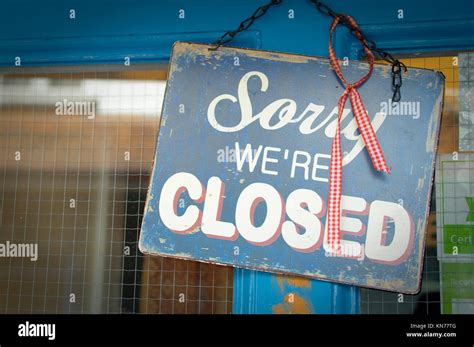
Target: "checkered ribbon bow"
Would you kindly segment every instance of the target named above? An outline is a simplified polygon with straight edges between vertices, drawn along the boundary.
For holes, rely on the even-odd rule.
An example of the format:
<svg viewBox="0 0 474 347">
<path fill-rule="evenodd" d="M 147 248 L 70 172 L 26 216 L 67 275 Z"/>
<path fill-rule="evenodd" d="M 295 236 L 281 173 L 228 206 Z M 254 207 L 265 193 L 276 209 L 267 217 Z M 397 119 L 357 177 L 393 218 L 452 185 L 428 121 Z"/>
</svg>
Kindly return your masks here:
<svg viewBox="0 0 474 347">
<path fill-rule="evenodd" d="M 341 239 L 340 232 L 342 182 L 342 159 L 340 139 L 340 123 L 346 101 L 349 97 L 358 128 L 363 139 L 374 168 L 380 172 L 391 173 L 383 155 L 382 150 L 373 129 L 368 115 L 357 88 L 369 78 L 373 69 L 374 59 L 374 55 L 364 44 L 365 40 L 362 35 L 355 20 L 351 16 L 345 15 L 339 15 L 334 18 L 330 26 L 329 43 L 329 56 L 330 64 L 344 86 L 345 90 L 338 101 L 338 119 L 336 132 L 332 144 L 331 150 L 330 173 L 328 205 L 327 230 L 327 243 L 331 251 L 329 252 L 333 255 L 341 255 Z M 342 19 L 352 28 L 355 35 L 363 45 L 368 59 L 369 67 L 367 74 L 358 81 L 354 83 L 348 83 L 343 75 L 334 51 L 332 41 L 332 34 L 338 24 Z"/>
</svg>

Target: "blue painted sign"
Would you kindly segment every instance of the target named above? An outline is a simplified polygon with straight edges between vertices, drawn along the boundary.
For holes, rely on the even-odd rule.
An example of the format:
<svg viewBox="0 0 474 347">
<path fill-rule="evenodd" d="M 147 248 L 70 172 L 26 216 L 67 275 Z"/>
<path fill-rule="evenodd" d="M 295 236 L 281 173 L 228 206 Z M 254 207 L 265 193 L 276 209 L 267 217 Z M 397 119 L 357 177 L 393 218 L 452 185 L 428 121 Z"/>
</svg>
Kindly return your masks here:
<svg viewBox="0 0 474 347">
<path fill-rule="evenodd" d="M 156 153 L 140 239 L 140 250 L 146 253 L 304 276 L 343 283 L 406 293 L 415 293 L 419 289 L 424 249 L 424 237 L 442 106 L 444 79 L 441 74 L 430 70 L 410 69 L 403 79 L 402 102 L 392 103 L 390 66 L 377 65 L 371 77 L 359 90 L 391 171 L 390 176 L 374 172 L 348 103 L 341 124 L 341 138 L 344 155 L 341 231 L 343 256 L 336 257 L 326 250 L 325 228 L 328 187 L 330 148 L 336 129 L 337 102 L 343 90 L 327 59 L 279 53 L 221 47 L 217 50 L 209 50 L 210 46 L 176 42 L 173 49 Z M 352 62 L 342 70 L 348 81 L 358 80 L 368 69 L 366 63 Z"/>
</svg>

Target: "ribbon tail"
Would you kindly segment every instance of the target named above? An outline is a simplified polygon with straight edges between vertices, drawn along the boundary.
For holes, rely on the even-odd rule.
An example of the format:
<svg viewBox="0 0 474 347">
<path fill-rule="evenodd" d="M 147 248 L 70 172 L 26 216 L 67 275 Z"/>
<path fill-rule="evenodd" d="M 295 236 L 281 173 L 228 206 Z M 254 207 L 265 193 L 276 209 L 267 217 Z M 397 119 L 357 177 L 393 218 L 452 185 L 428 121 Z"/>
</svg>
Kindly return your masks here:
<svg viewBox="0 0 474 347">
<path fill-rule="evenodd" d="M 327 243 L 331 254 L 336 255 L 340 254 L 341 250 L 340 229 L 341 206 L 342 186 L 342 157 L 340 139 L 340 123 L 345 105 L 348 95 L 347 90 L 340 98 L 338 104 L 338 116 L 336 129 L 331 148 L 330 172 L 328 204 L 327 229 Z"/>
<path fill-rule="evenodd" d="M 378 171 L 390 173 L 390 169 L 387 164 L 369 117 L 362 102 L 359 92 L 354 87 L 350 91 L 350 100 L 359 131 L 364 141 L 367 150 L 371 159 L 374 168 Z"/>
</svg>

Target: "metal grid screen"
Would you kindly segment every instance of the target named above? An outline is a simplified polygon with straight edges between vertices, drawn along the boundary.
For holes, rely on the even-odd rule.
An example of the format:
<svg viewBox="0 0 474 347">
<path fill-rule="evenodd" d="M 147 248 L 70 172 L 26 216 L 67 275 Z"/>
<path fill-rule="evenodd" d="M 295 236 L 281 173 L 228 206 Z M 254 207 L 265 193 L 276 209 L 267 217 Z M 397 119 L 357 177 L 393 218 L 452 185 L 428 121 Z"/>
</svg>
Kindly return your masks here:
<svg viewBox="0 0 474 347">
<path fill-rule="evenodd" d="M 474 195 L 474 165 L 465 162 L 468 152 L 473 150 L 467 146 L 474 146 L 472 106 L 474 102 L 471 94 L 473 85 L 468 81 L 474 77 L 474 69 L 469 68 L 470 63 L 474 66 L 474 55 L 467 53 L 459 53 L 433 57 L 420 57 L 408 59 L 400 59 L 409 67 L 424 68 L 438 70 L 445 74 L 445 92 L 440 137 L 438 145 L 437 161 L 430 213 L 426 235 L 425 257 L 423 270 L 422 289 L 418 295 L 406 295 L 366 289 L 361 290 L 361 308 L 363 313 L 385 313 L 418 314 L 462 313 L 452 308 L 458 298 L 463 301 L 468 313 L 474 313 L 474 269 L 472 265 L 474 257 L 467 249 L 464 254 L 450 254 L 447 258 L 444 251 L 449 241 L 444 236 L 447 225 L 444 219 L 455 213 L 463 222 L 466 236 L 471 235 L 471 249 L 472 247 L 472 224 L 466 220 L 469 214 L 467 200 Z M 446 162 L 452 163 L 447 173 L 461 172 L 455 167 L 460 167 L 464 170 L 460 180 L 456 182 L 452 178 L 449 182 L 452 192 L 457 192 L 459 199 L 454 202 L 451 195 L 448 200 L 441 194 L 447 178 L 446 171 L 443 176 L 442 165 Z M 446 203 L 450 203 L 449 209 L 444 209 Z"/>
<path fill-rule="evenodd" d="M 0 159 L 3 164 L 0 175 L 0 242 L 30 246 L 31 256 L 0 258 L 0 312 L 7 313 L 231 313 L 233 272 L 231 268 L 167 258 L 144 256 L 136 248 L 153 159 L 166 78 L 166 70 L 154 67 L 124 68 L 98 65 L 92 68 L 58 68 L 54 70 L 28 70 L 5 71 L 0 77 Z M 415 313 L 430 314 L 456 312 L 473 306 L 472 289 L 467 289 L 458 283 L 474 283 L 472 247 L 459 244 L 446 246 L 448 229 L 459 224 L 466 235 L 472 237 L 472 224 L 465 219 L 469 211 L 461 201 L 472 202 L 474 173 L 469 152 L 474 145 L 471 83 L 474 55 L 464 53 L 457 55 L 404 59 L 407 66 L 441 70 L 446 76 L 445 98 L 435 186 L 428 230 L 422 292 L 415 296 L 361 289 L 361 307 L 363 313 Z M 464 184 L 460 203 L 446 199 L 448 191 L 441 195 L 441 185 L 448 185 L 456 191 L 456 183 Z M 462 172 L 458 183 L 448 172 Z M 442 171 L 446 173 L 442 182 L 439 175 Z M 458 255 L 450 252 L 458 247 Z M 36 260 L 33 250 L 37 244 Z"/>
<path fill-rule="evenodd" d="M 232 301 L 232 272 L 229 268 L 142 255 L 138 250 L 137 243 L 153 159 L 167 72 L 162 69 L 133 71 L 102 66 L 65 73 L 63 68 L 53 71 L 28 73 L 24 70 L 19 73 L 5 73 L 0 76 L 0 140 L 2 169 L 0 176 L 0 239 L 3 244 L 14 245 L 30 251 L 32 256 L 0 258 L 0 311 L 7 313 L 230 313 Z"/>
</svg>

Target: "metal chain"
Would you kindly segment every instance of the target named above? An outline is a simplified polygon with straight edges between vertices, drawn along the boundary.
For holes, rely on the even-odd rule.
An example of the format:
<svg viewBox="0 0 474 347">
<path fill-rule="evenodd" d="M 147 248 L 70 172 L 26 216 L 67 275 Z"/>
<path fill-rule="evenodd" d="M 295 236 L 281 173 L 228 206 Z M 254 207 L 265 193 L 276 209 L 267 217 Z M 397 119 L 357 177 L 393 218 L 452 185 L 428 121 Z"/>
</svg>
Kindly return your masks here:
<svg viewBox="0 0 474 347">
<path fill-rule="evenodd" d="M 229 42 L 239 33 L 248 29 L 254 22 L 256 20 L 264 15 L 268 10 L 272 6 L 280 4 L 283 0 L 272 0 L 265 5 L 258 7 L 252 15 L 240 23 L 237 29 L 230 31 L 225 32 L 214 44 L 215 46 L 209 49 L 212 50 L 216 50 L 225 44 Z"/>
<path fill-rule="evenodd" d="M 365 35 L 357 28 L 353 28 L 344 17 L 341 17 L 340 22 L 349 29 L 352 35 L 363 38 L 362 44 L 373 52 L 383 60 L 391 64 L 392 68 L 392 89 L 393 91 L 392 102 L 399 102 L 401 98 L 402 74 L 402 69 L 405 73 L 408 67 L 388 52 L 384 51 L 377 47 L 374 41 L 366 39 Z M 282 0 L 271 0 L 270 2 L 256 9 L 252 15 L 240 23 L 237 29 L 225 32 L 217 41 L 212 44 L 215 46 L 208 49 L 212 50 L 216 50 L 227 43 L 234 39 L 237 34 L 248 29 L 254 22 L 256 20 L 266 14 L 269 8 L 282 2 Z M 324 3 L 318 0 L 308 0 L 314 4 L 319 12 L 327 16 L 334 17 L 341 15 L 334 11 Z"/>
<path fill-rule="evenodd" d="M 353 28 L 344 17 L 341 16 L 340 23 L 348 28 L 353 36 L 363 38 L 362 44 L 383 60 L 391 64 L 392 68 L 391 70 L 392 76 L 392 89 L 393 93 L 392 100 L 394 102 L 398 102 L 401 100 L 402 70 L 406 73 L 407 69 L 405 64 L 400 61 L 391 54 L 378 48 L 375 42 L 371 40 L 367 40 L 366 36 L 362 32 L 359 28 Z M 320 1 L 318 0 L 310 0 L 316 7 L 319 12 L 327 16 L 334 17 L 341 15 L 334 11 L 329 7 Z"/>
</svg>

